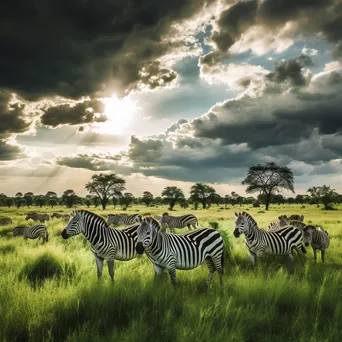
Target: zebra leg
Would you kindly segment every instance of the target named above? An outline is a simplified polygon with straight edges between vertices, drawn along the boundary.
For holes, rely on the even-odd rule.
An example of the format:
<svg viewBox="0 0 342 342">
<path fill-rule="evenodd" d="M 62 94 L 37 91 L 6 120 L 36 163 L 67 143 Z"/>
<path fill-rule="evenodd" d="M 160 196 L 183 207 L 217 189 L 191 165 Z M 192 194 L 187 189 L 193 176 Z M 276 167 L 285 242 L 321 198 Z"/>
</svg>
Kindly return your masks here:
<svg viewBox="0 0 342 342">
<path fill-rule="evenodd" d="M 187 224 L 188 230 L 191 231 L 191 225 L 189 224 Z"/>
<path fill-rule="evenodd" d="M 313 248 L 314 258 L 315 264 L 317 261 L 317 252 L 315 248 Z"/>
<path fill-rule="evenodd" d="M 95 256 L 96 260 L 97 270 L 97 274 L 99 280 L 102 275 L 102 272 L 104 259 L 97 256 Z"/>
<path fill-rule="evenodd" d="M 155 272 L 155 276 L 154 278 L 155 282 L 160 279 L 160 276 L 163 272 L 164 270 L 165 269 L 153 263 L 154 270 Z"/>
<path fill-rule="evenodd" d="M 205 260 L 205 261 L 207 265 L 209 270 L 209 274 L 207 278 L 207 283 L 209 284 L 211 281 L 213 277 L 216 270 L 216 268 L 212 258 L 211 257 L 207 257 Z"/>
<path fill-rule="evenodd" d="M 196 230 L 196 225 L 194 223 L 192 224 L 193 230 Z"/>
<path fill-rule="evenodd" d="M 114 282 L 114 260 L 107 260 L 108 272 L 113 282 Z"/>
<path fill-rule="evenodd" d="M 294 259 L 292 254 L 291 251 L 288 255 L 289 258 L 292 263 Z"/>
<path fill-rule="evenodd" d="M 321 253 L 322 263 L 324 263 L 324 258 L 325 250 L 321 250 Z"/>
<path fill-rule="evenodd" d="M 253 253 L 249 251 L 249 256 L 252 266 L 254 267 L 256 263 L 256 255 Z"/>
<path fill-rule="evenodd" d="M 174 268 L 170 268 L 172 269 L 168 269 L 169 274 L 171 279 L 171 282 L 175 289 L 177 288 L 176 272 L 176 269 Z"/>
</svg>

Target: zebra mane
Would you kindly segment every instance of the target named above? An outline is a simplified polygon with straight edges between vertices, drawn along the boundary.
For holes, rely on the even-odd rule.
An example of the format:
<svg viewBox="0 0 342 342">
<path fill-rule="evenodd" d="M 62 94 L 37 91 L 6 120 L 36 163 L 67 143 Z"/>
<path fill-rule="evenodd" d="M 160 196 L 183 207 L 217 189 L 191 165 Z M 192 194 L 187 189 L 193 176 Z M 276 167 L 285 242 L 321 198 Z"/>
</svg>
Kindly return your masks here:
<svg viewBox="0 0 342 342">
<path fill-rule="evenodd" d="M 152 216 L 148 215 L 150 216 L 145 216 L 144 215 L 143 220 L 146 219 L 151 222 L 154 227 L 156 227 L 158 232 L 161 230 L 161 225 L 159 221 Z"/>
<path fill-rule="evenodd" d="M 108 226 L 105 219 L 101 216 L 95 213 L 85 209 L 82 209 L 78 210 L 73 210 L 72 214 L 75 215 L 78 213 L 82 215 L 86 214 L 87 215 L 95 218 L 99 221 L 104 225 L 107 227 L 109 227 Z"/>
<path fill-rule="evenodd" d="M 248 213 L 244 211 L 242 213 L 238 213 L 241 215 L 245 217 L 250 220 L 253 224 L 254 225 L 258 227 L 257 223 L 253 217 Z"/>
</svg>

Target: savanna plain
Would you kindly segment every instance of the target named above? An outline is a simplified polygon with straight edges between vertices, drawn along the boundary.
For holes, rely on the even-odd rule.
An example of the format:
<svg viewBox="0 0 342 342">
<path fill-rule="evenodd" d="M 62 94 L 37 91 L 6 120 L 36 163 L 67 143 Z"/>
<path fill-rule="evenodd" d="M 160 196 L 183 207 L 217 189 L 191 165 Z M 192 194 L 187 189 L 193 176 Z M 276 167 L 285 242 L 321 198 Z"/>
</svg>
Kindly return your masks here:
<svg viewBox="0 0 342 342">
<path fill-rule="evenodd" d="M 64 241 L 60 235 L 67 223 L 59 219 L 51 219 L 45 223 L 49 232 L 49 241 L 43 245 L 41 240 L 24 240 L 22 236 L 14 238 L 12 232 L 14 226 L 27 223 L 25 217 L 29 209 L 0 207 L 0 216 L 8 216 L 13 220 L 13 224 L 0 228 L 0 341 L 227 341 L 342 341 L 342 206 L 333 211 L 325 211 L 315 205 L 309 205 L 304 208 L 296 205 L 273 205 L 269 211 L 245 205 L 221 209 L 215 206 L 204 210 L 176 209 L 171 215 L 180 215 L 192 212 L 198 217 L 200 227 L 209 227 L 209 222 L 218 222 L 225 244 L 224 289 L 220 290 L 219 278 L 216 274 L 210 286 L 206 286 L 207 268 L 205 264 L 191 271 L 176 271 L 180 287 L 175 291 L 171 284 L 167 272 L 156 282 L 152 265 L 145 255 L 127 262 L 115 261 L 115 283 L 111 282 L 105 263 L 102 279 L 97 280 L 95 259 L 84 236 L 79 235 Z M 311 247 L 307 248 L 306 261 L 303 265 L 297 254 L 293 263 L 283 257 L 268 257 L 260 261 L 254 269 L 250 266 L 247 250 L 244 245 L 244 235 L 237 239 L 233 235 L 235 224 L 234 211 L 248 211 L 264 229 L 281 214 L 304 214 L 306 223 L 323 226 L 329 233 L 331 241 L 325 256 L 325 264 L 322 264 L 319 252 L 317 264 L 314 263 Z M 150 208 L 135 206 L 128 208 L 127 213 L 154 214 L 161 215 L 168 207 Z M 90 208 L 94 212 L 106 218 L 108 214 L 121 212 L 110 207 L 105 210 Z M 52 212 L 71 213 L 64 207 L 45 208 L 38 212 L 52 214 Z M 188 231 L 183 228 L 176 233 Z"/>
</svg>

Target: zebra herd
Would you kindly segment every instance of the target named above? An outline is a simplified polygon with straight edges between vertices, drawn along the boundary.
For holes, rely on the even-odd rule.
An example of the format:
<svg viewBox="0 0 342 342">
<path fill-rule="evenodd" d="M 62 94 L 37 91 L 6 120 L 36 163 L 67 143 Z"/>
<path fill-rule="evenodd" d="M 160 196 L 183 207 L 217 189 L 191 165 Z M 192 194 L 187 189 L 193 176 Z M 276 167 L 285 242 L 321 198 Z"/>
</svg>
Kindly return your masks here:
<svg viewBox="0 0 342 342">
<path fill-rule="evenodd" d="M 152 263 L 156 276 L 160 275 L 164 270 L 168 271 L 173 287 L 177 286 L 176 270 L 186 270 L 195 268 L 204 262 L 208 265 L 209 272 L 207 283 L 211 281 L 216 271 L 219 275 L 221 287 L 223 283 L 223 261 L 224 249 L 223 240 L 220 232 L 212 228 L 197 228 L 198 221 L 195 215 L 172 216 L 165 212 L 162 216 L 143 216 L 139 214 L 127 215 L 108 215 L 107 221 L 100 216 L 87 210 L 74 210 L 71 215 L 52 214 L 50 218 L 71 219 L 61 234 L 62 238 L 66 239 L 82 233 L 89 242 L 96 261 L 98 278 L 102 276 L 103 263 L 106 259 L 110 277 L 114 281 L 114 260 L 128 261 L 144 253 Z M 243 234 L 245 235 L 245 245 L 248 251 L 251 263 L 254 267 L 257 260 L 265 255 L 286 255 L 293 261 L 292 251 L 296 251 L 300 258 L 304 261 L 305 246 L 312 246 L 315 263 L 317 258 L 317 250 L 321 251 L 322 262 L 324 263 L 324 254 L 330 243 L 329 233 L 322 228 L 304 224 L 304 215 L 293 215 L 289 217 L 283 215 L 278 217 L 279 221 L 270 223 L 267 230 L 260 229 L 252 216 L 245 212 L 235 214 L 235 228 L 233 233 L 236 238 Z M 42 224 L 31 226 L 18 226 L 12 229 L 14 237 L 21 235 L 26 239 L 42 238 L 44 243 L 48 241 L 48 232 L 46 226 Z M 26 216 L 26 220 L 31 219 L 42 222 L 46 219 L 47 214 L 30 213 Z M 175 228 L 183 228 L 188 226 L 189 232 L 182 234 L 175 234 Z M 9 224 L 13 222 L 8 218 L 0 218 L 0 223 Z M 109 225 L 119 226 L 124 225 L 129 227 L 120 229 Z M 170 228 L 170 233 L 166 233 L 166 228 Z"/>
</svg>

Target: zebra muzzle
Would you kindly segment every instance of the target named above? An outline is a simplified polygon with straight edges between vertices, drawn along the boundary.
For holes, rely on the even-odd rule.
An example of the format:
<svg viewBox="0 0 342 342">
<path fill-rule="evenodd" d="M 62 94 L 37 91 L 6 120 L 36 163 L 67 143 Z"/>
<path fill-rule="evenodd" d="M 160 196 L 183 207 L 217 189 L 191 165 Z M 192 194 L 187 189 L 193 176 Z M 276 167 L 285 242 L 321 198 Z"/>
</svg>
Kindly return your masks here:
<svg viewBox="0 0 342 342">
<path fill-rule="evenodd" d="M 236 238 L 238 238 L 240 235 L 240 233 L 238 229 L 237 228 L 233 231 L 235 232 L 233 233 Z"/>
<path fill-rule="evenodd" d="M 68 239 L 69 238 L 68 234 L 67 234 L 65 229 L 64 229 L 61 234 L 62 238 L 64 239 Z"/>
<path fill-rule="evenodd" d="M 307 242 L 305 242 L 305 246 L 309 246 L 309 243 Z"/>
<path fill-rule="evenodd" d="M 138 242 L 136 246 L 136 252 L 139 254 L 143 254 L 144 252 L 144 248 L 142 242 Z"/>
</svg>

